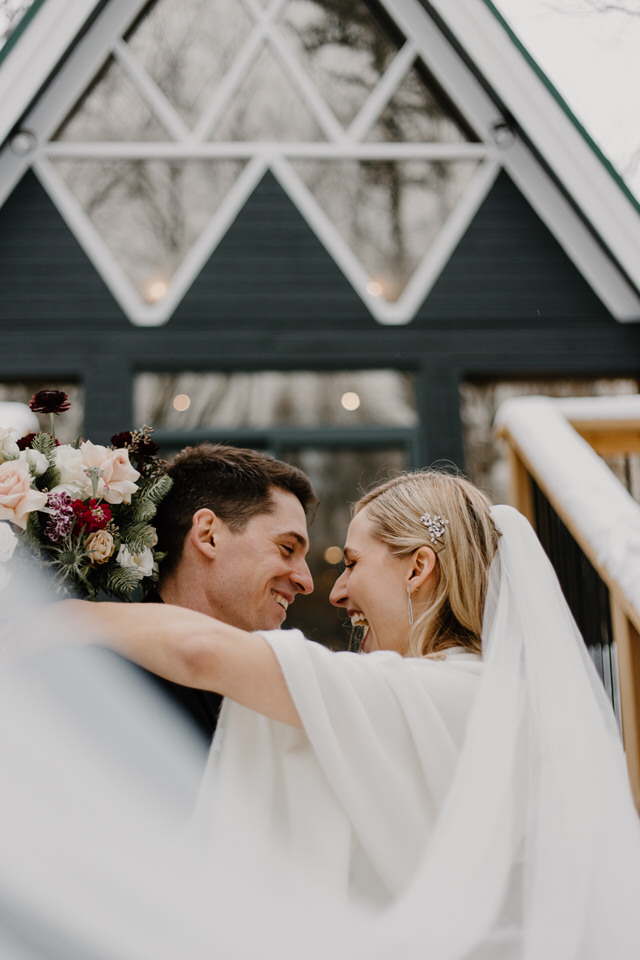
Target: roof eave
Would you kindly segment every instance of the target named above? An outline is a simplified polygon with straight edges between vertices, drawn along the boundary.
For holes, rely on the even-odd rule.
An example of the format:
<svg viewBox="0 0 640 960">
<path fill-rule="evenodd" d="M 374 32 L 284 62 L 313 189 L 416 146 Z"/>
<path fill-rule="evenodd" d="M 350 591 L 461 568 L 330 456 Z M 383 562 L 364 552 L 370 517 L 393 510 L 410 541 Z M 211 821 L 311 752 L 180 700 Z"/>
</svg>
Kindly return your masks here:
<svg viewBox="0 0 640 960">
<path fill-rule="evenodd" d="M 4 143 L 23 114 L 63 57 L 74 40 L 101 0 L 47 0 L 39 5 L 22 28 L 16 42 L 12 44 L 0 66 L 0 143 Z"/>
<path fill-rule="evenodd" d="M 620 321 L 640 320 L 640 259 L 636 256 L 640 245 L 640 215 L 638 207 L 602 155 L 585 133 L 541 70 L 535 68 L 520 44 L 516 43 L 490 0 L 427 0 L 426 5 L 432 7 L 482 73 L 508 111 L 515 117 L 523 133 L 546 163 L 578 211 L 582 211 L 605 249 L 619 267 L 633 294 L 627 301 L 627 306 L 613 312 Z"/>
</svg>

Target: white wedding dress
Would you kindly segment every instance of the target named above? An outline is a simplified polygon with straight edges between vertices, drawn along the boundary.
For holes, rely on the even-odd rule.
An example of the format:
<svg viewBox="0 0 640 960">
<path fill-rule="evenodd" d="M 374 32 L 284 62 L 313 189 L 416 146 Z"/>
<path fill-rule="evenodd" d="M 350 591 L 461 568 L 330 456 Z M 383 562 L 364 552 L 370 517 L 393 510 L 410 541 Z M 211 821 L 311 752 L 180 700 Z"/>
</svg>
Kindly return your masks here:
<svg viewBox="0 0 640 960">
<path fill-rule="evenodd" d="M 0 685 L 0 947 L 3 960 L 46 957 L 168 960 L 175 957 L 286 960 L 537 960 L 636 960 L 640 954 L 640 827 L 631 799 L 617 726 L 543 552 L 525 520 L 508 508 L 496 508 L 496 521 L 503 532 L 485 619 L 483 660 L 455 649 L 443 660 L 405 660 L 392 653 L 334 654 L 287 631 L 265 634 L 276 653 L 304 724 L 303 732 L 226 703 L 192 824 L 178 823 L 184 789 L 190 789 L 198 758 L 184 729 L 114 666 L 98 675 L 66 657 L 6 655 Z M 34 600 L 13 590 L 4 602 L 0 628 L 5 646 L 21 649 L 51 633 L 46 614 L 33 614 Z"/>
</svg>

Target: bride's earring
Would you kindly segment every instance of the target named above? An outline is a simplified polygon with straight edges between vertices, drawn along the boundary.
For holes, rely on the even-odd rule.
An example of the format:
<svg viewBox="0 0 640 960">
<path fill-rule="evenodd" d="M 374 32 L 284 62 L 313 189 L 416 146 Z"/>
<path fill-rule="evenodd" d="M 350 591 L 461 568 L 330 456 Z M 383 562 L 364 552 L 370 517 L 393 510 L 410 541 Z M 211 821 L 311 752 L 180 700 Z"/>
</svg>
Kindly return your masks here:
<svg viewBox="0 0 640 960">
<path fill-rule="evenodd" d="M 409 584 L 407 585 L 408 607 L 408 612 L 409 624 L 413 626 L 414 618 L 411 597 L 411 589 Z"/>
</svg>

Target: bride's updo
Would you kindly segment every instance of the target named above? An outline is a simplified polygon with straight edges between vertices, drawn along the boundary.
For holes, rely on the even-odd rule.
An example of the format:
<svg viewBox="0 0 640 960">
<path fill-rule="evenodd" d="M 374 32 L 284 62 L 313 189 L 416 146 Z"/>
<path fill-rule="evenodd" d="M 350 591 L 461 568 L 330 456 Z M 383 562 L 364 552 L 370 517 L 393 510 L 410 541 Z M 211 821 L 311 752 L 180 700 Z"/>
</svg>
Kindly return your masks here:
<svg viewBox="0 0 640 960">
<path fill-rule="evenodd" d="M 484 494 L 464 478 L 435 470 L 424 470 L 401 475 L 372 489 L 355 504 L 354 514 L 366 507 L 373 526 L 373 533 L 397 557 L 407 556 L 425 544 L 436 550 L 437 560 L 429 603 L 408 630 L 406 656 L 427 656 L 454 646 L 463 646 L 476 653 L 481 653 L 481 634 L 489 567 L 496 551 L 499 535 L 490 514 L 491 504 Z M 446 520 L 441 529 L 436 528 L 433 541 L 424 516 Z"/>
</svg>

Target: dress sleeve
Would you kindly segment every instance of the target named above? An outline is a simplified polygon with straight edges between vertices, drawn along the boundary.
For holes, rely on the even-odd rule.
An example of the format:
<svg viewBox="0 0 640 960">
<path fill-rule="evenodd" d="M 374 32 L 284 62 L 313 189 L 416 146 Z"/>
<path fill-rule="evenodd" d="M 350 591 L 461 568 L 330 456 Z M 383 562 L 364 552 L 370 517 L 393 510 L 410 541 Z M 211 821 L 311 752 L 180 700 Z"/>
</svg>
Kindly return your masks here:
<svg viewBox="0 0 640 960">
<path fill-rule="evenodd" d="M 314 872 L 336 891 L 358 886 L 360 894 L 387 903 L 405 886 L 419 861 L 452 779 L 482 664 L 474 655 L 453 657 L 443 661 L 405 658 L 387 651 L 369 654 L 337 653 L 307 639 L 297 630 L 264 632 L 278 660 L 302 721 L 303 731 L 266 719 L 235 703 L 226 702 L 219 735 L 213 745 L 211 765 L 217 773 L 217 785 L 209 787 L 238 811 L 238 790 L 244 805 L 257 801 L 256 810 L 243 812 L 253 851 L 264 846 L 263 831 L 286 837 L 289 850 L 298 848 L 304 861 L 317 860 Z"/>
</svg>

